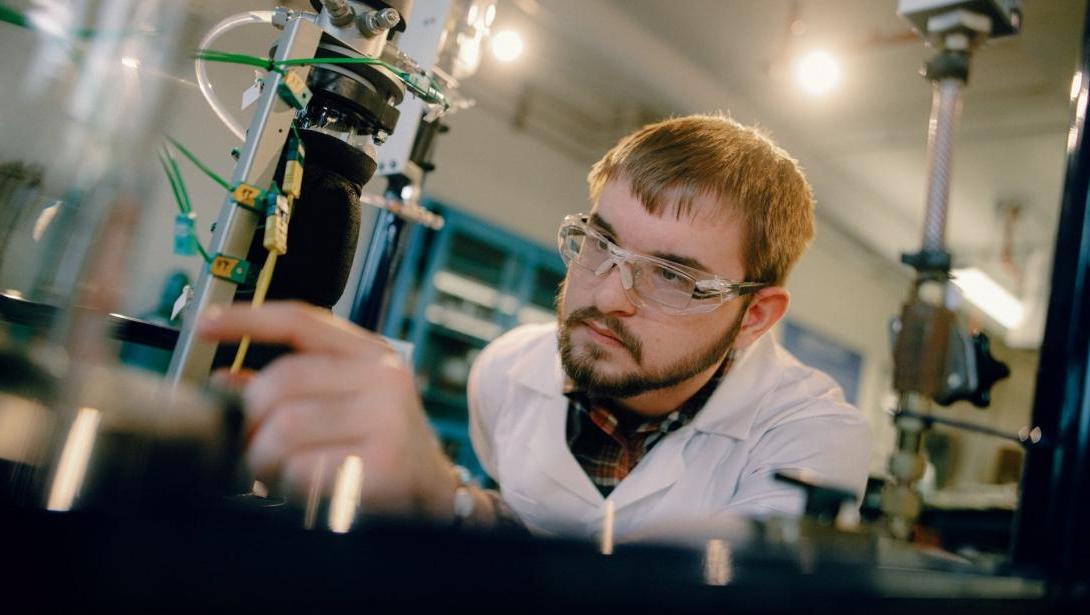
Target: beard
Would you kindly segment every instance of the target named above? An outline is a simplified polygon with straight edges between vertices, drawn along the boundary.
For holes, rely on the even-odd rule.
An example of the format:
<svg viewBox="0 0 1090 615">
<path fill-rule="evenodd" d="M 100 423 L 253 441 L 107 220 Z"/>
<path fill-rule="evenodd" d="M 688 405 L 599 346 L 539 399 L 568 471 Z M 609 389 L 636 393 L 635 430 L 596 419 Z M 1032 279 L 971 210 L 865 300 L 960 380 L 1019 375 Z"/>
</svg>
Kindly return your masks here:
<svg viewBox="0 0 1090 615">
<path fill-rule="evenodd" d="M 749 304 L 747 299 L 739 316 L 724 335 L 680 359 L 670 368 L 652 371 L 639 369 L 642 363 L 642 343 L 618 318 L 603 314 L 593 305 L 574 310 L 566 319 L 561 316 L 564 292 L 562 287 L 558 301 L 558 343 L 562 365 L 567 375 L 576 387 L 593 397 L 618 399 L 633 397 L 647 392 L 675 386 L 697 375 L 722 361 L 733 347 Z M 572 330 L 578 326 L 586 326 L 582 321 L 593 319 L 605 326 L 634 360 L 638 369 L 631 373 L 611 376 L 601 373 L 597 364 L 607 357 L 607 352 L 595 344 L 587 344 L 577 349 L 571 339 Z"/>
</svg>

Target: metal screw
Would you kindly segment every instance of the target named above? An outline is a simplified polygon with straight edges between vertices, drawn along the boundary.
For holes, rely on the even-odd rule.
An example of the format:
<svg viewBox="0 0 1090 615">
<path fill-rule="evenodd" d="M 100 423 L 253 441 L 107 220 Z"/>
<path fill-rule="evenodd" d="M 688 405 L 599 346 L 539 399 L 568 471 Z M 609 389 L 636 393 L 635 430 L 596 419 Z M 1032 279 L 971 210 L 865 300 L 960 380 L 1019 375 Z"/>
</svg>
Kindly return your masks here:
<svg viewBox="0 0 1090 615">
<path fill-rule="evenodd" d="M 271 22 L 273 26 L 281 30 L 285 28 L 290 20 L 294 17 L 294 11 L 291 10 L 284 7 L 278 7 L 274 12 Z"/>
<path fill-rule="evenodd" d="M 355 16 L 354 9 L 344 0 L 321 0 L 327 10 L 330 18 L 330 22 L 335 26 L 342 27 L 351 22 Z"/>
<path fill-rule="evenodd" d="M 376 145 L 382 145 L 388 139 L 389 135 L 386 131 L 380 129 L 376 131 L 373 135 L 373 140 Z"/>
<path fill-rule="evenodd" d="M 357 19 L 357 26 L 364 36 L 370 38 L 387 31 L 391 29 L 397 25 L 402 18 L 396 9 L 388 8 L 377 11 L 373 11 L 359 15 Z"/>
</svg>

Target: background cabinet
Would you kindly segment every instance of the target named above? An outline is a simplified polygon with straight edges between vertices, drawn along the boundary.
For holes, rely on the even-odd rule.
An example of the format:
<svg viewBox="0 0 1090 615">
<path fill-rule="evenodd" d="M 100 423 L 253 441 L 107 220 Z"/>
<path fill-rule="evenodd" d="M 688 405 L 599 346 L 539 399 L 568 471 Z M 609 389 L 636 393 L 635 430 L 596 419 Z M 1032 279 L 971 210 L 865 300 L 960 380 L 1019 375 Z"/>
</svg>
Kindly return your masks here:
<svg viewBox="0 0 1090 615">
<path fill-rule="evenodd" d="M 414 369 L 427 412 L 450 457 L 483 479 L 484 475 L 468 438 L 466 384 L 471 364 L 485 345 L 506 331 L 521 324 L 554 321 L 554 300 L 566 269 L 555 248 L 539 244 L 433 200 L 425 205 L 443 216 L 446 222 L 439 232 L 417 227 L 412 231 L 382 333 L 413 343 Z"/>
</svg>

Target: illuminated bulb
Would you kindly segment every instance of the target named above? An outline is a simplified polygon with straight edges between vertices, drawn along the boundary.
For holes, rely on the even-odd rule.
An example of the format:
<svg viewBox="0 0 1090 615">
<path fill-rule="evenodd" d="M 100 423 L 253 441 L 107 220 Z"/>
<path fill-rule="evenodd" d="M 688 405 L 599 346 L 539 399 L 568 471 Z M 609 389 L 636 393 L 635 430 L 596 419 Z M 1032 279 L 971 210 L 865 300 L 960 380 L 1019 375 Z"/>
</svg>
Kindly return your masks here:
<svg viewBox="0 0 1090 615">
<path fill-rule="evenodd" d="M 121 64 L 127 68 L 135 70 L 140 68 L 140 61 L 138 58 L 130 56 L 125 56 L 121 58 Z"/>
<path fill-rule="evenodd" d="M 830 91 L 839 83 L 841 75 L 840 66 L 834 57 L 826 51 L 813 51 L 797 59 L 794 64 L 794 71 L 795 77 L 800 87 L 811 94 L 819 96 L 826 94 Z"/>
<path fill-rule="evenodd" d="M 491 40 L 491 49 L 494 56 L 501 62 L 510 62 L 518 58 L 521 54 L 523 50 L 523 42 L 519 34 L 513 31 L 507 30 L 495 34 Z"/>
</svg>

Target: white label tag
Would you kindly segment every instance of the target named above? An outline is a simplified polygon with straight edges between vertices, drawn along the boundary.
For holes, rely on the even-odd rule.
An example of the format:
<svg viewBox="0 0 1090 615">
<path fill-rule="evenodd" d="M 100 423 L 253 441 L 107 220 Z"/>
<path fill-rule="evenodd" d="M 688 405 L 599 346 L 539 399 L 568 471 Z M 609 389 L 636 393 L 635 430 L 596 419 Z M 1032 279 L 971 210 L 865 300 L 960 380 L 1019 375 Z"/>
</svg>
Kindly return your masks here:
<svg viewBox="0 0 1090 615">
<path fill-rule="evenodd" d="M 241 109 L 244 110 L 246 109 L 258 100 L 262 92 L 263 86 L 263 81 L 260 73 L 255 72 L 255 83 L 243 92 L 242 99 Z"/>
<path fill-rule="evenodd" d="M 174 303 L 173 306 L 170 319 L 171 321 L 175 320 L 188 304 L 192 298 L 193 294 L 193 290 L 190 285 L 186 285 Z"/>
</svg>

